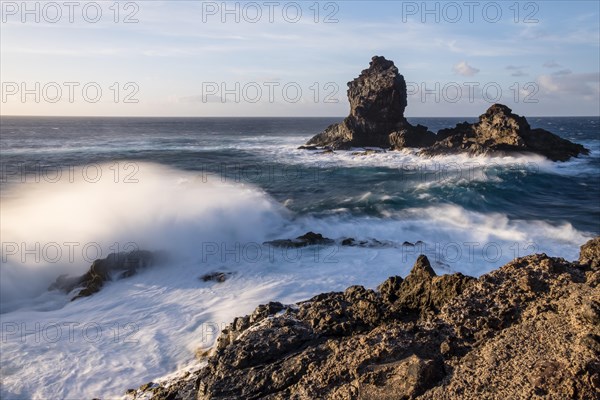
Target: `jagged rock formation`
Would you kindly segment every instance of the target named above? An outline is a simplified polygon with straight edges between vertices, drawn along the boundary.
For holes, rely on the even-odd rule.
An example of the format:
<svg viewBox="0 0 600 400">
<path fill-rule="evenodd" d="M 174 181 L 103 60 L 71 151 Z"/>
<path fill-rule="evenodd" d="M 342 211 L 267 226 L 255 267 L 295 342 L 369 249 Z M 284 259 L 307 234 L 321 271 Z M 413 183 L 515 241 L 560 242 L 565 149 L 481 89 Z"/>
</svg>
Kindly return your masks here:
<svg viewBox="0 0 600 400">
<path fill-rule="evenodd" d="M 340 123 L 331 125 L 323 132 L 310 139 L 307 143 L 308 148 L 316 146 L 327 146 L 334 149 L 348 149 L 352 147 L 377 147 L 388 148 L 397 144 L 412 144 L 414 140 L 419 143 L 426 143 L 426 138 L 433 138 L 434 134 L 421 125 L 414 127 L 404 118 L 404 111 L 407 104 L 406 84 L 403 76 L 399 74 L 393 62 L 382 57 L 375 56 L 370 63 L 369 68 L 362 71 L 359 77 L 348 83 L 348 97 L 350 104 L 350 115 Z"/>
<path fill-rule="evenodd" d="M 228 278 L 232 276 L 234 274 L 231 272 L 220 272 L 216 271 L 218 272 L 213 272 L 202 275 L 200 278 L 203 282 L 214 282 L 221 283 L 225 282 Z"/>
<path fill-rule="evenodd" d="M 71 300 L 89 296 L 101 290 L 105 282 L 114 279 L 121 279 L 135 275 L 140 269 L 148 267 L 165 255 L 157 254 L 148 251 L 137 250 L 129 252 L 110 253 L 105 259 L 94 260 L 88 272 L 78 277 L 69 277 L 66 275 L 59 276 L 56 280 L 49 288 L 49 290 L 60 290 L 69 293 L 78 288 L 82 288 Z"/>
<path fill-rule="evenodd" d="M 483 114 L 479 118 L 479 122 L 472 124 L 465 123 L 457 124 L 455 128 L 443 129 L 438 132 L 435 143 L 420 152 L 425 155 L 434 155 L 464 152 L 474 155 L 480 154 L 503 153 L 518 151 L 536 153 L 544 156 L 553 161 L 565 161 L 580 154 L 589 154 L 588 150 L 582 146 L 561 138 L 543 129 L 531 129 L 525 117 L 513 114 L 511 109 L 501 104 L 494 104 Z"/>
<path fill-rule="evenodd" d="M 358 240 L 347 237 L 337 241 L 326 237 L 319 233 L 307 232 L 307 233 L 294 239 L 279 239 L 262 243 L 265 245 L 282 248 L 298 248 L 316 245 L 330 246 L 338 244 L 342 246 L 365 247 L 377 248 L 392 247 L 398 246 L 395 243 L 387 241 L 383 242 L 376 239 Z M 406 242 L 402 245 L 406 245 L 415 246 L 411 243 Z"/>
<path fill-rule="evenodd" d="M 477 279 L 459 274 L 436 276 L 426 257 L 421 255 L 406 280 L 397 276 L 386 279 L 376 291 L 354 286 L 341 293 L 326 293 L 294 306 L 271 303 L 258 307 L 252 315 L 236 319 L 221 334 L 206 367 L 180 380 L 164 385 L 152 384 L 149 391 L 130 391 L 133 397 L 151 396 L 155 399 L 488 399 L 496 398 L 519 399 L 543 398 L 562 399 L 597 399 L 600 388 L 600 237 L 582 246 L 580 261 L 572 263 L 543 254 L 523 257 Z"/>
<path fill-rule="evenodd" d="M 307 233 L 294 239 L 280 239 L 266 242 L 263 244 L 277 247 L 292 248 L 296 248 L 305 247 L 311 245 L 330 245 L 335 243 L 334 239 L 330 239 L 322 236 L 322 234 L 311 232 L 307 232 Z"/>
<path fill-rule="evenodd" d="M 476 124 L 461 123 L 452 128 L 440 130 L 436 135 L 422 125 L 412 126 L 404 116 L 407 100 L 406 84 L 403 76 L 399 74 L 393 62 L 382 57 L 374 56 L 368 69 L 362 71 L 359 77 L 348 83 L 348 97 L 351 109 L 350 114 L 341 123 L 331 125 L 323 132 L 313 137 L 302 148 L 314 151 L 320 147 L 327 147 L 329 151 L 337 149 L 349 149 L 353 147 L 374 147 L 389 148 L 397 150 L 405 148 L 421 148 L 420 154 L 428 156 L 453 153 L 467 153 L 472 155 L 487 154 L 502 154 L 508 152 L 531 152 L 540 154 L 554 161 L 565 161 L 572 157 L 590 153 L 587 149 L 542 129 L 531 129 L 525 118 L 512 113 L 512 109 L 500 104 L 494 104 L 480 118 Z"/>
</svg>

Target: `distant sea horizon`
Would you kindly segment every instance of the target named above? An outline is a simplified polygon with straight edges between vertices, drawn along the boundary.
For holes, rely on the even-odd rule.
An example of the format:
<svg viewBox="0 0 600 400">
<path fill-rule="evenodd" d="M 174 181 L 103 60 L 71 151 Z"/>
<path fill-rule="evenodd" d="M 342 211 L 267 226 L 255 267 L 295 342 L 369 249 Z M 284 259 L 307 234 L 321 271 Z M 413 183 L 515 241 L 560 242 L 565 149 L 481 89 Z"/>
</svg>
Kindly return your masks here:
<svg viewBox="0 0 600 400">
<path fill-rule="evenodd" d="M 283 116 L 258 116 L 254 115 L 248 116 L 173 116 L 154 116 L 132 115 L 4 115 L 0 114 L 0 118 L 8 117 L 9 118 L 17 117 L 34 118 L 48 117 L 49 118 L 339 118 L 340 120 L 346 117 L 346 115 L 316 116 L 293 116 L 289 115 Z M 550 116 L 538 115 L 525 115 L 526 118 L 600 118 L 600 114 L 596 115 L 554 115 Z M 450 116 L 404 116 L 408 119 L 415 118 L 477 118 L 481 113 L 476 115 Z"/>
</svg>

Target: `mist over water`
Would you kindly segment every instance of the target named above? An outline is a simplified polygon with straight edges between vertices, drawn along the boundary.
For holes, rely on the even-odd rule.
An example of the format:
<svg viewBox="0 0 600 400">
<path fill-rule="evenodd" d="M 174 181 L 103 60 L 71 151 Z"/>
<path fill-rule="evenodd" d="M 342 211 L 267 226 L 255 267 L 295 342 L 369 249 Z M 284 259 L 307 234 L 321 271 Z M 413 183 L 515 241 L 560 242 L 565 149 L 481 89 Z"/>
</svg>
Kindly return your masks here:
<svg viewBox="0 0 600 400">
<path fill-rule="evenodd" d="M 193 365 L 195 349 L 212 345 L 216 334 L 207 334 L 207 326 L 220 326 L 268 301 L 296 302 L 325 291 L 340 290 L 355 284 L 374 287 L 390 275 L 406 275 L 419 254 L 427 254 L 438 274 L 456 272 L 477 276 L 498 267 L 518 256 L 542 252 L 572 260 L 587 239 L 600 233 L 600 144 L 598 118 L 531 118 L 531 125 L 550 130 L 593 150 L 590 156 L 557 164 L 531 154 L 495 158 L 452 156 L 424 159 L 409 151 L 362 156 L 347 151 L 325 156 L 296 148 L 334 120 L 321 118 L 259 119 L 12 118 L 2 117 L 2 163 L 0 226 L 2 245 L 0 281 L 3 352 L 3 398 L 94 395 L 121 395 L 124 388 L 152 380 L 178 368 Z M 46 289 L 61 274 L 78 275 L 87 271 L 92 261 L 116 251 L 139 249 L 168 252 L 169 260 L 124 280 L 110 282 L 94 296 L 70 302 L 70 295 Z M 135 342 L 110 342 L 107 333 L 92 344 L 81 335 L 73 340 L 66 334 L 51 343 L 53 353 L 70 355 L 56 367 L 44 341 L 35 341 L 35 326 L 74 322 L 99 325 L 106 333 L 114 326 L 136 326 Z M 297 237 L 311 230 L 337 241 L 336 245 L 284 251 L 266 246 L 264 241 Z M 223 284 L 206 283 L 197 278 L 212 271 L 232 272 L 231 278 Z M 464 119 L 413 119 L 436 130 Z M 340 246 L 341 240 L 348 237 L 381 243 L 368 248 Z M 68 379 L 77 379 L 78 385 L 67 385 Z M 112 381 L 106 384 L 108 368 Z"/>
<path fill-rule="evenodd" d="M 198 255 L 203 243 L 244 242 L 263 239 L 267 233 L 282 222 L 282 207 L 273 202 L 258 189 L 245 185 L 231 185 L 212 178 L 148 163 L 137 163 L 135 174 L 128 178 L 116 177 L 114 164 L 99 164 L 93 169 L 74 168 L 71 173 L 52 183 L 41 178 L 39 183 L 10 186 L 11 197 L 3 200 L 1 212 L 2 257 L 1 286 L 3 308 L 9 306 L 12 301 L 45 291 L 51 281 L 61 274 L 78 275 L 85 272 L 93 260 L 104 257 L 113 252 L 146 249 L 167 251 L 175 259 L 188 259 Z M 104 171 L 99 179 L 97 171 Z"/>
</svg>

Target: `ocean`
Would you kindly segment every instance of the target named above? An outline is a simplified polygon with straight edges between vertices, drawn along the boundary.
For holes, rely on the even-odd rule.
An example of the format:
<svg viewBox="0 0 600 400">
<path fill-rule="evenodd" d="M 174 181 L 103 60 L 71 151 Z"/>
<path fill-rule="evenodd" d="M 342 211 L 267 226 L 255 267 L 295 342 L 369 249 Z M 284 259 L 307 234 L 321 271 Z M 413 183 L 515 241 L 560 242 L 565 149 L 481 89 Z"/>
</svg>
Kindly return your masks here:
<svg viewBox="0 0 600 400">
<path fill-rule="evenodd" d="M 579 246 L 600 232 L 600 117 L 528 117 L 531 127 L 545 129 L 591 149 L 591 154 L 560 164 L 529 153 L 500 157 L 456 155 L 422 159 L 412 151 L 365 153 L 360 149 L 327 154 L 297 148 L 339 118 L 132 118 L 2 117 L 0 134 L 2 262 L 0 272 L 2 338 L 0 395 L 3 399 L 42 398 L 120 397 L 128 389 L 201 364 L 194 353 L 210 347 L 225 324 L 268 301 L 297 302 L 322 292 L 342 290 L 353 284 L 374 288 L 390 275 L 407 275 L 419 253 L 427 254 L 438 274 L 460 272 L 478 277 L 523 254 L 542 253 L 571 260 L 578 258 Z M 170 259 L 130 278 L 111 282 L 95 295 L 71 302 L 69 295 L 46 289 L 60 274 L 84 274 L 94 259 L 136 248 L 166 251 Z M 336 245 L 289 249 L 272 248 L 263 242 L 296 237 L 312 230 L 337 241 Z M 426 125 L 433 131 L 476 118 L 409 118 L 410 123 Z M 214 271 L 233 273 L 224 283 L 204 282 L 198 277 Z M 366 247 L 340 245 L 348 237 L 369 243 Z"/>
</svg>

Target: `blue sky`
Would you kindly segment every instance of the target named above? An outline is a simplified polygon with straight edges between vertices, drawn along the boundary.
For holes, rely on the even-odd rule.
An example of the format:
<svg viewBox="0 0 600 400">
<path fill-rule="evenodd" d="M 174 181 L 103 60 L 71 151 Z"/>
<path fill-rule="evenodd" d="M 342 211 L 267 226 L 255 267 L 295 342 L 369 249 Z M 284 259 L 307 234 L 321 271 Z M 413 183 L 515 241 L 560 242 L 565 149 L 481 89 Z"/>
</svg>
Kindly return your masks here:
<svg viewBox="0 0 600 400">
<path fill-rule="evenodd" d="M 356 77 L 375 54 L 393 60 L 409 84 L 410 93 L 406 116 L 477 116 L 495 101 L 504 103 L 523 115 L 598 115 L 600 111 L 600 17 L 598 1 L 415 2 L 387 1 L 225 2 L 173 1 L 100 2 L 102 15 L 92 24 L 97 6 L 82 2 L 72 11 L 73 22 L 69 22 L 69 9 L 57 1 L 60 18 L 51 2 L 29 3 L 31 14 L 25 14 L 20 2 L 3 2 L 0 47 L 2 92 L 1 114 L 7 115 L 265 116 L 341 116 L 347 114 L 346 82 Z M 38 93 L 24 95 L 23 89 Z M 129 14 L 132 23 L 123 22 Z"/>
</svg>

